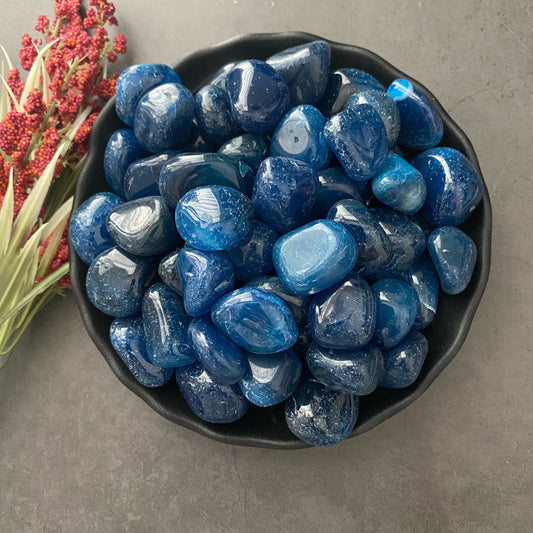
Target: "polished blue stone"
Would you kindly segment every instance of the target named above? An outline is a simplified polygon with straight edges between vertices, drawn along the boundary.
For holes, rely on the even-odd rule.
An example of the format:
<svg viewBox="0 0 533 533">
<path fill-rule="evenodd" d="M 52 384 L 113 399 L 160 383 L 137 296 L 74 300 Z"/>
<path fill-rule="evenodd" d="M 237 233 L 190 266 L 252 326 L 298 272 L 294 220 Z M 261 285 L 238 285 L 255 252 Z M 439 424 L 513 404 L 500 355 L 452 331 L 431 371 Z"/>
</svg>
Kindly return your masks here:
<svg viewBox="0 0 533 533">
<path fill-rule="evenodd" d="M 409 219 L 420 227 L 423 231 L 427 239 L 434 229 L 434 228 L 424 217 L 420 211 L 419 211 L 413 215 L 409 216 Z"/>
<path fill-rule="evenodd" d="M 167 252 L 176 246 L 178 240 L 178 236 L 172 214 L 160 196 L 150 196 L 130 201 L 118 206 L 108 215 L 106 225 L 108 231 L 118 245 L 123 249 L 132 254 L 144 256 L 155 255 Z"/>
<path fill-rule="evenodd" d="M 153 364 L 163 367 L 174 367 L 192 364 L 196 361 L 196 356 L 191 347 L 187 333 L 190 319 L 185 312 L 182 298 L 164 283 L 154 283 L 144 294 L 142 306 L 142 315 L 147 344 L 149 358 Z"/>
<path fill-rule="evenodd" d="M 349 109 L 362 104 L 367 104 L 373 107 L 382 119 L 386 130 L 389 146 L 390 147 L 394 146 L 398 138 L 400 127 L 400 117 L 399 112 L 395 103 L 387 94 L 384 90 L 376 89 L 366 89 L 351 96 L 346 102 L 344 109 Z"/>
<path fill-rule="evenodd" d="M 283 236 L 275 243 L 273 251 L 273 261 L 278 275 L 290 291 L 298 295 L 307 295 L 319 292 L 332 286 L 346 276 L 353 268 L 357 260 L 357 244 L 348 230 L 342 224 L 326 219 L 311 222 Z"/>
<path fill-rule="evenodd" d="M 142 97 L 137 106 L 135 114 L 134 127 L 135 134 L 141 146 L 149 152 L 156 153 L 177 148 L 183 147 L 189 138 L 194 114 L 194 99 L 190 91 L 181 84 L 167 83 L 153 88 Z"/>
<path fill-rule="evenodd" d="M 437 273 L 433 264 L 430 258 L 427 254 L 423 254 L 410 268 L 401 273 L 400 277 L 411 285 L 417 293 L 419 301 L 419 310 L 414 325 L 415 329 L 423 329 L 429 325 L 433 319 L 437 310 L 439 294 L 439 281 Z"/>
<path fill-rule="evenodd" d="M 309 348 L 306 359 L 310 371 L 317 380 L 334 390 L 359 396 L 370 394 L 375 390 L 383 373 L 383 356 L 380 350 L 374 345 L 369 345 L 356 350 L 333 350 L 324 348 L 313 342 Z"/>
<path fill-rule="evenodd" d="M 182 238 L 190 245 L 201 250 L 214 251 L 226 249 L 236 244 L 246 237 L 252 229 L 253 215 L 253 208 L 249 198 L 235 189 L 216 185 L 195 188 L 189 191 L 181 199 L 176 208 L 175 216 L 176 226 Z"/>
<path fill-rule="evenodd" d="M 135 111 L 139 101 L 145 93 L 156 86 L 168 83 L 181 83 L 180 78 L 172 68 L 166 65 L 160 64 L 137 64 L 129 67 L 123 70 L 119 76 L 116 83 L 116 99 L 115 104 L 117 114 L 122 121 L 129 126 L 133 128 L 134 122 Z"/>
<path fill-rule="evenodd" d="M 125 198 L 124 187 L 124 180 L 127 169 L 132 162 L 145 157 L 149 154 L 140 144 L 135 136 L 134 131 L 128 128 L 124 128 L 116 130 L 112 133 L 107 143 L 104 155 L 104 172 L 106 180 L 115 193 L 117 193 L 121 198 Z"/>
<path fill-rule="evenodd" d="M 426 187 L 424 179 L 419 171 L 408 163 L 398 155 L 392 153 L 387 156 L 379 173 L 372 180 L 372 189 L 375 196 L 382 203 L 406 215 L 412 215 L 421 209 L 426 199 Z"/>
<path fill-rule="evenodd" d="M 140 312 L 144 292 L 155 272 L 156 263 L 152 257 L 142 257 L 131 255 L 117 247 L 113 247 L 96 257 L 89 267 L 86 278 L 86 290 L 89 298 L 95 307 L 104 313 L 116 317 L 126 317 Z"/>
<path fill-rule="evenodd" d="M 203 137 L 219 146 L 242 132 L 241 128 L 236 124 L 232 114 L 232 106 L 227 91 L 215 85 L 206 85 L 199 90 L 195 95 L 195 114 L 197 122 Z"/>
<path fill-rule="evenodd" d="M 266 222 L 274 229 L 281 233 L 285 233 L 296 228 L 306 222 L 309 214 L 313 206 L 318 185 L 316 174 L 309 165 L 303 162 L 283 157 L 269 157 L 263 161 L 259 167 L 253 189 L 252 198 L 254 209 L 258 216 Z"/>
<path fill-rule="evenodd" d="M 435 230 L 429 237 L 427 246 L 429 253 L 437 271 L 440 282 L 440 286 L 445 293 L 453 295 L 461 293 L 468 285 L 471 279 L 477 258 L 477 249 L 475 244 L 467 234 L 455 227 L 449 226 L 445 226 Z"/>
<path fill-rule="evenodd" d="M 171 160 L 160 172 L 159 183 L 159 188 L 162 196 L 169 207 L 175 208 L 180 199 L 189 191 L 195 188 L 210 185 L 218 185 L 235 188 L 246 195 L 251 195 L 255 175 L 252 170 L 245 164 L 220 154 L 212 153 L 180 154 Z"/>
<path fill-rule="evenodd" d="M 308 164 L 315 171 L 325 166 L 329 158 L 329 149 L 323 132 L 325 120 L 321 113 L 315 107 L 308 105 L 301 105 L 290 110 L 279 123 L 271 138 L 270 151 L 271 156 L 281 156 L 299 160 Z"/>
<path fill-rule="evenodd" d="M 426 201 L 421 211 L 426 220 L 435 227 L 446 226 L 458 226 L 467 220 L 481 200 L 483 192 L 483 186 L 480 176 L 467 158 L 459 151 L 452 148 L 440 147 L 422 152 L 412 162 L 413 166 L 419 170 L 424 178 L 427 189 L 427 196 Z"/>
<path fill-rule="evenodd" d="M 234 61 L 226 64 L 219 69 L 208 82 L 211 85 L 215 85 L 222 88 L 222 89 L 227 90 L 227 77 L 228 75 L 238 63 L 238 61 Z"/>
<path fill-rule="evenodd" d="M 226 251 L 234 266 L 235 274 L 237 279 L 243 281 L 248 281 L 259 276 L 263 276 L 269 273 L 273 270 L 272 251 L 274 244 L 280 235 L 262 221 L 254 220 L 251 233 L 240 242 Z"/>
<path fill-rule="evenodd" d="M 229 385 L 222 385 L 214 382 L 200 363 L 182 367 L 176 368 L 176 380 L 181 393 L 185 401 L 195 415 L 204 421 L 217 424 L 233 422 L 243 417 L 248 410 L 249 404 L 237 384 Z"/>
<path fill-rule="evenodd" d="M 226 85 L 233 108 L 233 115 L 237 124 L 247 132 L 259 134 L 272 132 L 281 118 L 285 115 L 290 105 L 289 90 L 286 83 L 274 69 L 262 61 L 256 60 L 248 60 L 238 63 L 227 76 Z"/>
<path fill-rule="evenodd" d="M 358 257 L 355 270 L 363 275 L 367 275 L 373 272 L 377 268 L 388 260 L 391 252 L 391 244 L 387 236 L 374 215 L 363 203 L 355 199 L 341 200 L 331 207 L 328 213 L 328 218 L 340 223 L 349 230 L 358 246 Z"/>
<path fill-rule="evenodd" d="M 169 253 L 159 262 L 158 269 L 158 274 L 162 281 L 165 283 L 179 295 L 183 297 L 183 290 L 177 267 L 177 256 L 180 250 L 179 249 Z"/>
<path fill-rule="evenodd" d="M 352 109 L 346 110 L 334 115 L 326 124 L 324 132 L 327 141 L 331 149 L 338 159 L 349 177 L 355 180 L 366 180 L 377 174 L 380 170 L 388 151 L 388 142 L 385 127 L 381 118 L 371 105 L 361 104 Z"/>
<path fill-rule="evenodd" d="M 212 142 L 204 138 L 195 117 L 193 119 L 189 136 L 183 147 L 183 152 L 201 153 L 205 153 L 216 152 L 218 148 L 218 144 Z"/>
<path fill-rule="evenodd" d="M 212 308 L 211 315 L 214 324 L 237 344 L 248 351 L 254 353 L 275 353 L 284 351 L 294 345 L 297 339 L 298 331 L 295 321 L 286 303 L 276 295 L 260 289 L 244 287 L 227 295 L 218 301 Z"/>
<path fill-rule="evenodd" d="M 151 388 L 160 387 L 170 380 L 173 374 L 173 368 L 162 368 L 151 363 L 149 359 L 143 327 L 142 319 L 138 317 L 126 317 L 113 320 L 110 327 L 110 340 L 113 347 L 120 358 L 126 365 L 137 381 L 144 386 Z"/>
<path fill-rule="evenodd" d="M 369 343 L 374 333 L 376 322 L 376 302 L 369 285 L 362 277 L 356 274 L 352 275 L 330 288 L 312 297 L 308 314 L 308 323 L 309 331 L 315 341 L 321 346 L 326 348 L 347 350 L 361 347 Z"/>
<path fill-rule="evenodd" d="M 178 155 L 179 151 L 169 151 L 138 160 L 129 165 L 126 171 L 124 179 L 124 191 L 125 197 L 128 201 L 148 196 L 160 195 L 159 186 L 159 176 L 162 169 L 172 158 Z"/>
<path fill-rule="evenodd" d="M 443 125 L 441 117 L 431 102 L 406 79 L 398 79 L 393 81 L 387 89 L 387 93 L 395 102 L 400 114 L 400 129 L 398 142 L 407 147 L 422 150 L 434 147 L 441 141 L 443 134 Z"/>
<path fill-rule="evenodd" d="M 189 325 L 188 332 L 190 343 L 198 359 L 214 382 L 224 385 L 230 385 L 236 383 L 242 378 L 246 370 L 246 359 L 241 349 L 220 331 L 212 322 L 209 316 L 199 318 L 195 318 Z"/>
<path fill-rule="evenodd" d="M 218 149 L 218 153 L 246 164 L 256 173 L 262 160 L 269 156 L 269 147 L 267 142 L 262 136 L 246 133 L 229 140 Z"/>
<path fill-rule="evenodd" d="M 285 416 L 287 425 L 290 431 L 301 440 L 313 446 L 331 446 L 337 444 L 348 437 L 356 424 L 359 412 L 359 401 L 357 396 L 335 391 L 312 378 L 302 380 L 295 392 L 285 403 Z"/>
<path fill-rule="evenodd" d="M 274 354 L 247 354 L 247 369 L 239 384 L 244 395 L 252 404 L 264 407 L 275 405 L 287 399 L 295 390 L 300 380 L 302 369 L 302 364 L 296 352 L 292 349 Z"/>
<path fill-rule="evenodd" d="M 266 62 L 275 69 L 286 82 L 290 92 L 291 105 L 296 106 L 302 104 L 316 105 L 322 97 L 326 87 L 330 65 L 330 47 L 325 41 L 315 41 L 286 49 L 268 58 Z"/>
<path fill-rule="evenodd" d="M 123 203 L 123 200 L 115 194 L 108 192 L 101 192 L 92 196 L 80 205 L 70 218 L 69 229 L 71 242 L 77 254 L 86 264 L 90 264 L 99 254 L 107 250 L 115 245 L 113 239 L 107 230 L 106 225 L 106 221 L 107 217 L 111 211 Z"/>
<path fill-rule="evenodd" d="M 202 251 L 188 246 L 181 249 L 177 257 L 177 266 L 182 285 L 184 303 L 186 312 L 191 316 L 198 317 L 208 313 L 216 301 L 229 292 L 233 290 L 235 283 L 235 277 L 232 263 L 224 252 Z"/>
<path fill-rule="evenodd" d="M 427 341 L 423 334 L 414 329 L 398 345 L 388 350 L 383 350 L 384 366 L 384 372 L 378 386 L 397 389 L 410 386 L 417 378 L 427 355 L 429 346 Z"/>
<path fill-rule="evenodd" d="M 374 338 L 378 346 L 382 348 L 390 348 L 398 344 L 409 332 L 413 326 L 419 310 L 418 295 L 411 285 L 399 279 L 384 278 L 375 282 L 371 287 L 376 303 L 376 324 Z"/>
</svg>

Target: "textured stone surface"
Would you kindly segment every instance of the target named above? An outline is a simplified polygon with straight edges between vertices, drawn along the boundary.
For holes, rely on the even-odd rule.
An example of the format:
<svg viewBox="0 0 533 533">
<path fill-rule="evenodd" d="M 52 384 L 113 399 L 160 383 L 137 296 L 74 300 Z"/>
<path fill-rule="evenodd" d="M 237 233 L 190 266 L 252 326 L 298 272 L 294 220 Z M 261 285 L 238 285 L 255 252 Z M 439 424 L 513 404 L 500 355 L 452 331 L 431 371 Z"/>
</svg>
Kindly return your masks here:
<svg viewBox="0 0 533 533">
<path fill-rule="evenodd" d="M 269 152 L 269 147 L 263 136 L 246 133 L 229 140 L 219 148 L 218 153 L 235 159 L 246 164 L 256 172 L 262 160 L 268 156 Z"/>
</svg>

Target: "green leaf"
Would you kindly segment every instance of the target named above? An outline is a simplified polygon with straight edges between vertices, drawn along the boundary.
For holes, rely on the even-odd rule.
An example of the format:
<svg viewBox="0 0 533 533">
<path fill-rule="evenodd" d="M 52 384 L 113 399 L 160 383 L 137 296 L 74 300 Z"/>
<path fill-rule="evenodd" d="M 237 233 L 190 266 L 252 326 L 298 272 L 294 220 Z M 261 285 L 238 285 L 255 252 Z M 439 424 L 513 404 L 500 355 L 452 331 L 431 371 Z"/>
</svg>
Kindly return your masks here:
<svg viewBox="0 0 533 533">
<path fill-rule="evenodd" d="M 11 235 L 13 221 L 14 205 L 13 178 L 13 169 L 11 167 L 7 189 L 0 210 L 0 258 L 5 256 Z"/>
</svg>

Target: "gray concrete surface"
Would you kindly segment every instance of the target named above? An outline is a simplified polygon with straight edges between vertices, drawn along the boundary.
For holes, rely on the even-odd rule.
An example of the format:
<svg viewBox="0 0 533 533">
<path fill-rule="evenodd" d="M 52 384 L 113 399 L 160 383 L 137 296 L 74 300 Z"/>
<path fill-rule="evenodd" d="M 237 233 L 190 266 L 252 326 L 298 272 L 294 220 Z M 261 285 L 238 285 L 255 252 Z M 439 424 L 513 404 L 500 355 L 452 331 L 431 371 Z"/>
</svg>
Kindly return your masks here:
<svg viewBox="0 0 533 533">
<path fill-rule="evenodd" d="M 234 447 L 213 442 L 165 421 L 119 384 L 85 333 L 72 296 L 55 301 L 35 319 L 0 378 L 0 532 L 76 532 L 336 532 L 529 532 L 533 530 L 533 385 L 532 325 L 533 321 L 532 170 L 533 7 L 530 0 L 415 1 L 222 0 L 116 0 L 121 27 L 130 40 L 130 52 L 121 65 L 145 61 L 173 62 L 187 53 L 241 33 L 298 29 L 370 48 L 427 85 L 469 135 L 477 151 L 491 195 L 494 212 L 493 262 L 489 284 L 464 347 L 435 383 L 414 405 L 370 432 L 334 448 L 284 452 Z M 52 1 L 1 2 L 1 40 L 14 55 L 21 32 L 30 30 L 38 13 L 51 11 Z"/>
</svg>

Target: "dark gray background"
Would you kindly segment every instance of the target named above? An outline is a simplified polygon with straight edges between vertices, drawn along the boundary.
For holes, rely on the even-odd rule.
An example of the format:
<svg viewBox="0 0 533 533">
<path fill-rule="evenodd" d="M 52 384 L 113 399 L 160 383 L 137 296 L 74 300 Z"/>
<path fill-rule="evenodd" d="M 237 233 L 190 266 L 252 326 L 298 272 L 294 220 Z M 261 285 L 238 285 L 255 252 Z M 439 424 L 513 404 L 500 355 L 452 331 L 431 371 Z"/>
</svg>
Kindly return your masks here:
<svg viewBox="0 0 533 533">
<path fill-rule="evenodd" d="M 119 66 L 137 62 L 174 62 L 190 52 L 242 33 L 293 30 L 307 31 L 338 41 L 368 47 L 428 86 L 472 140 L 485 175 L 494 209 L 493 262 L 489 284 L 463 349 L 422 398 L 406 410 L 370 432 L 333 448 L 286 452 L 234 447 L 213 442 L 162 419 L 118 382 L 86 335 L 72 296 L 56 300 L 32 323 L 0 377 L 0 529 L 4 532 L 210 532 L 225 531 L 248 532 L 377 531 L 412 532 L 531 532 L 533 526 L 532 387 L 533 260 L 532 233 L 533 11 L 530 0 L 417 1 L 217 0 L 116 0 L 120 26 L 129 39 L 129 53 Z M 39 12 L 51 14 L 53 1 L 17 2 L 1 0 L 1 41 L 15 58 L 21 33 L 31 30 Z"/>
</svg>

